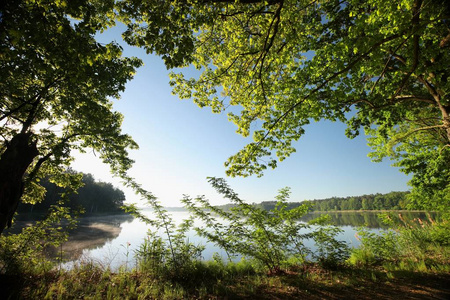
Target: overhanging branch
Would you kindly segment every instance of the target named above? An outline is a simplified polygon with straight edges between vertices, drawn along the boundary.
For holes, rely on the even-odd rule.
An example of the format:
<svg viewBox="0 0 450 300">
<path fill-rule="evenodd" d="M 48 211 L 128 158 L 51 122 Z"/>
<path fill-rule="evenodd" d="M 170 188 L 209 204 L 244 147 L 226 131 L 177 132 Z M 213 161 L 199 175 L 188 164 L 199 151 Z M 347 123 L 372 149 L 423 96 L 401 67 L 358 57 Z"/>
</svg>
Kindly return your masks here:
<svg viewBox="0 0 450 300">
<path fill-rule="evenodd" d="M 378 42 L 372 45 L 369 50 L 362 54 L 357 57 L 344 68 L 339 71 L 334 73 L 321 83 L 316 86 L 316 88 L 312 89 L 307 95 L 293 105 L 288 109 L 279 117 L 274 121 L 268 129 L 266 133 L 261 140 L 257 142 L 253 148 L 252 152 L 250 154 L 250 158 L 254 154 L 261 144 L 271 133 L 277 124 L 284 120 L 286 117 L 305 101 L 314 94 L 324 87 L 331 81 L 337 77 L 347 72 L 352 68 L 359 62 L 364 59 L 368 57 L 368 55 L 377 49 L 382 45 L 388 42 L 398 38 L 402 36 L 402 33 L 398 33 L 385 38 Z M 246 165 L 250 164 L 248 162 Z"/>
</svg>

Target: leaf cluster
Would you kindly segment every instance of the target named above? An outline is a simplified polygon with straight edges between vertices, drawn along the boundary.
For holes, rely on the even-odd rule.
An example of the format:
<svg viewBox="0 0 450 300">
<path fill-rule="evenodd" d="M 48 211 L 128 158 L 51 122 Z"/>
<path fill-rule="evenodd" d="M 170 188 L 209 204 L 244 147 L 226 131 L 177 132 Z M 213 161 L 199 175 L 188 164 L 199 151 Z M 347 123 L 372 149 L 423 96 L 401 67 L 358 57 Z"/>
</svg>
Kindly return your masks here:
<svg viewBox="0 0 450 300">
<path fill-rule="evenodd" d="M 196 219 L 201 220 L 204 225 L 194 227 L 198 235 L 206 238 L 226 251 L 229 261 L 237 255 L 253 259 L 259 264 L 263 265 L 271 274 L 281 272 L 286 265 L 294 260 L 298 263 L 303 263 L 311 251 L 304 245 L 305 239 L 314 239 L 320 250 L 319 254 L 313 257 L 329 261 L 332 253 L 337 256 L 331 258 L 336 262 L 342 261 L 345 254 L 341 257 L 337 257 L 339 253 L 345 253 L 346 246 L 335 240 L 335 236 L 338 232 L 335 228 L 330 227 L 323 231 L 321 227 L 308 233 L 305 233 L 311 226 L 298 220 L 308 212 L 309 206 L 305 204 L 289 210 L 287 201 L 290 193 L 288 188 L 280 190 L 276 198 L 277 202 L 274 208 L 269 211 L 246 203 L 228 186 L 224 179 L 218 178 L 208 178 L 211 185 L 234 205 L 228 212 L 211 205 L 204 197 L 191 198 L 186 195 L 182 201 L 187 209 L 191 212 Z"/>
<path fill-rule="evenodd" d="M 348 124 L 347 135 L 352 138 L 364 131 L 373 150 L 370 156 L 375 162 L 387 157 L 394 159 L 403 172 L 413 175 L 412 186 L 420 193 L 430 195 L 449 186 L 450 105 L 449 90 L 450 37 L 449 32 L 450 11 L 445 3 L 439 0 L 405 0 L 394 2 L 380 0 L 314 1 L 292 0 L 257 1 L 177 1 L 165 4 L 157 16 L 158 1 L 133 1 L 132 8 L 141 15 L 129 27 L 128 34 L 137 40 L 136 44 L 162 55 L 169 67 L 181 67 L 190 64 L 200 70 L 199 76 L 189 79 L 182 73 L 172 73 L 171 78 L 173 92 L 183 99 L 190 99 L 201 107 L 210 107 L 213 113 L 228 111 L 229 120 L 237 126 L 236 132 L 245 137 L 252 136 L 254 140 L 226 161 L 227 174 L 233 176 L 261 175 L 269 167 L 273 168 L 295 151 L 294 143 L 303 135 L 305 125 L 320 120 L 342 121 Z M 171 28 L 177 31 L 176 41 L 189 40 L 185 49 L 178 45 L 165 48 L 158 45 L 167 40 Z M 442 194 L 432 198 L 442 199 Z M 184 51 L 183 59 L 178 55 Z"/>
<path fill-rule="evenodd" d="M 0 131 L 1 142 L 0 149 L 2 155 L 16 135 L 25 134 L 30 145 L 35 145 L 38 153 L 24 174 L 26 201 L 35 202 L 35 197 L 42 198 L 43 191 L 39 184 L 40 179 L 47 177 L 59 185 L 67 185 L 62 180 L 67 167 L 73 159 L 71 152 L 76 149 L 82 152 L 89 148 L 99 155 L 103 162 L 109 164 L 113 173 L 119 176 L 131 167 L 132 161 L 128 155 L 128 149 L 137 149 L 137 145 L 128 135 L 121 132 L 122 115 L 112 109 L 112 100 L 120 98 L 120 93 L 124 90 L 126 82 L 132 79 L 135 71 L 142 63 L 139 59 L 123 57 L 121 48 L 117 43 L 101 44 L 95 40 L 95 34 L 114 24 L 114 1 L 91 1 L 87 0 L 67 1 L 27 1 L 8 1 L 1 5 L 0 34 L 0 120 L 2 124 Z"/>
<path fill-rule="evenodd" d="M 3 235 L 0 239 L 0 274 L 22 274 L 39 273 L 43 271 L 48 272 L 54 267 L 54 262 L 49 259 L 45 252 L 59 247 L 63 242 L 67 241 L 69 230 L 76 228 L 76 216 L 78 212 L 70 210 L 61 203 L 54 205 L 49 209 L 45 218 L 28 227 L 23 228 L 20 233 Z"/>
</svg>

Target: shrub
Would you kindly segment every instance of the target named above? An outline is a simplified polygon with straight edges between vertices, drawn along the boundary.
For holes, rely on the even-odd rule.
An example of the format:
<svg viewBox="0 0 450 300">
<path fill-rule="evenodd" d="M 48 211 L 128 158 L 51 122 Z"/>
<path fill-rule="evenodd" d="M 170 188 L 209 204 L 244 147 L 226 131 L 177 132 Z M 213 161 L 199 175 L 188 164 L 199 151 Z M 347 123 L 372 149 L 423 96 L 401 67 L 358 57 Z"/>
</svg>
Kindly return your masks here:
<svg viewBox="0 0 450 300">
<path fill-rule="evenodd" d="M 335 227 L 321 227 L 313 233 L 303 233 L 311 226 L 298 220 L 307 213 L 310 207 L 308 203 L 289 210 L 287 201 L 291 192 L 287 188 L 281 189 L 276 199 L 276 203 L 273 209 L 266 210 L 258 206 L 248 204 L 240 198 L 227 184 L 224 179 L 210 178 L 209 181 L 215 189 L 233 204 L 229 212 L 211 205 L 203 196 L 192 199 L 186 195 L 182 201 L 187 209 L 198 219 L 202 220 L 206 227 L 195 227 L 197 233 L 225 250 L 230 260 L 237 255 L 253 259 L 266 268 L 269 273 L 278 273 L 295 259 L 297 263 L 302 263 L 311 252 L 304 244 L 304 240 L 312 238 L 316 241 L 319 251 L 314 257 L 325 264 L 336 265 L 344 260 L 348 255 L 348 250 L 344 242 L 337 241 L 335 237 L 340 231 Z"/>
<path fill-rule="evenodd" d="M 353 249 L 349 262 L 356 265 L 360 264 L 367 265 L 383 264 L 391 268 L 405 270 L 419 270 L 424 271 L 438 268 L 437 266 L 448 264 L 450 258 L 449 253 L 448 240 L 450 232 L 448 224 L 446 220 L 439 222 L 433 220 L 428 215 L 428 220 L 422 220 L 417 218 L 413 220 L 406 220 L 399 214 L 397 218 L 391 215 L 384 215 L 381 217 L 392 226 L 392 229 L 384 231 L 380 234 L 369 232 L 365 229 L 360 229 L 358 233 L 361 238 L 361 244 L 359 249 Z"/>
<path fill-rule="evenodd" d="M 54 266 L 54 262 L 50 261 L 45 255 L 45 251 L 51 248 L 56 248 L 68 239 L 68 230 L 74 228 L 76 224 L 76 220 L 70 214 L 69 208 L 61 206 L 51 206 L 45 219 L 38 221 L 33 225 L 28 227 L 23 228 L 21 232 L 17 234 L 5 234 L 0 237 L 0 273 L 11 274 L 36 273 L 50 269 Z"/>
</svg>

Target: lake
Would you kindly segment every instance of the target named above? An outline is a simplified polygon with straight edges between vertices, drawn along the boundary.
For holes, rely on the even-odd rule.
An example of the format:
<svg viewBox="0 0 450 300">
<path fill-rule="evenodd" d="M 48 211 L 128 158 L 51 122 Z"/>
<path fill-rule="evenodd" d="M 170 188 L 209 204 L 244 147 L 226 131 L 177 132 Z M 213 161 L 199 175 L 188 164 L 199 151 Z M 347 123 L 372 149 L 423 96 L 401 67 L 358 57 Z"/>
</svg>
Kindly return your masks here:
<svg viewBox="0 0 450 300">
<path fill-rule="evenodd" d="M 65 259 L 69 261 L 62 266 L 69 268 L 75 263 L 90 261 L 115 270 L 121 267 L 132 268 L 135 264 L 135 252 L 147 236 L 147 231 L 152 228 L 143 222 L 129 215 L 113 215 L 109 216 L 87 217 L 81 218 L 77 229 L 70 234 L 69 240 L 52 255 L 59 255 L 61 249 Z M 358 226 L 365 226 L 376 233 L 385 228 L 374 212 L 343 212 L 329 213 L 333 224 L 338 226 L 344 231 L 336 238 L 345 242 L 351 247 L 358 247 L 357 230 Z M 188 234 L 189 242 L 204 245 L 203 259 L 210 260 L 216 252 L 226 259 L 225 251 L 197 236 L 194 231 L 190 231 Z M 169 211 L 174 221 L 177 225 L 189 216 L 188 211 Z M 302 221 L 308 221 L 320 215 L 316 213 L 306 215 Z M 314 251 L 314 242 L 306 240 L 305 245 Z M 408 218 L 425 217 L 424 215 L 408 213 Z M 144 215 L 152 217 L 152 210 L 143 210 Z"/>
</svg>

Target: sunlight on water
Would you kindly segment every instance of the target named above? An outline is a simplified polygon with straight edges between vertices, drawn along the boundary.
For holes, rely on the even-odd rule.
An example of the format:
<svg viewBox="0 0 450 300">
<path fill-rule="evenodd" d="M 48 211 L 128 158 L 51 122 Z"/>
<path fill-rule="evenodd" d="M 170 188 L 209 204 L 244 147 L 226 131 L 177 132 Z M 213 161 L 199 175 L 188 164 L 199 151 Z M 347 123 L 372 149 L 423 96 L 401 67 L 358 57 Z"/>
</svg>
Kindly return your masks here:
<svg viewBox="0 0 450 300">
<path fill-rule="evenodd" d="M 109 234 L 109 238 L 101 240 L 102 236 L 94 236 L 91 244 L 82 237 L 86 237 L 86 232 L 79 233 L 80 237 L 68 246 L 64 250 L 74 254 L 69 258 L 73 260 L 63 265 L 68 269 L 75 263 L 90 261 L 115 270 L 121 267 L 132 268 L 136 265 L 135 253 L 143 242 L 147 237 L 148 230 L 154 230 L 148 225 L 137 219 L 133 219 L 129 216 L 125 219 L 121 219 L 116 216 L 111 216 L 107 217 L 101 217 L 101 221 L 93 217 L 89 220 L 90 222 L 85 226 L 85 230 L 89 230 L 93 228 L 98 228 L 100 223 L 104 224 L 103 230 L 95 233 L 97 235 Z M 203 259 L 207 260 L 212 259 L 214 253 L 218 253 L 222 258 L 226 259 L 225 251 L 211 243 L 208 243 L 204 238 L 198 237 L 192 229 L 188 234 L 189 242 L 196 244 L 204 245 Z M 344 241 L 351 247 L 358 247 L 360 242 L 356 237 L 356 227 L 348 226 L 339 226 L 344 231 L 338 236 L 338 240 Z M 185 211 L 174 211 L 170 213 L 176 225 L 180 224 L 184 219 L 188 218 L 189 213 Z M 314 241 L 306 240 L 304 245 L 315 251 Z M 147 210 L 143 213 L 152 218 L 151 211 Z M 166 234 L 160 229 L 159 235 L 165 238 Z M 202 225 L 197 220 L 196 225 Z M 379 229 L 370 229 L 373 231 L 379 231 Z M 312 225 L 312 229 L 317 228 Z"/>
</svg>

